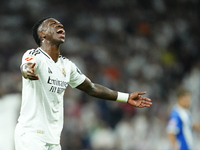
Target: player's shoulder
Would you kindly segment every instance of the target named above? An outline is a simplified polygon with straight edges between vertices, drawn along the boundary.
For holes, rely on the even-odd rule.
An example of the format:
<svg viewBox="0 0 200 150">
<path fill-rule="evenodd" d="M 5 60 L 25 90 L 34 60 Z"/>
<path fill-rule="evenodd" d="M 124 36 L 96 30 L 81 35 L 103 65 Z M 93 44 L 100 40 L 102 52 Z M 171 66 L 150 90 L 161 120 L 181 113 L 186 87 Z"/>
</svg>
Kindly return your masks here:
<svg viewBox="0 0 200 150">
<path fill-rule="evenodd" d="M 174 110 L 171 111 L 171 113 L 170 117 L 173 118 L 179 118 L 179 113 L 176 107 L 172 109 Z"/>
<path fill-rule="evenodd" d="M 35 58 L 41 58 L 43 61 L 43 58 L 46 58 L 51 59 L 49 55 L 39 47 L 36 49 L 30 49 L 26 51 L 24 55 L 27 56 L 29 56 Z"/>
<path fill-rule="evenodd" d="M 25 52 L 25 54 L 29 55 L 36 56 L 40 54 L 41 54 L 41 52 L 39 48 L 35 49 L 30 49 Z"/>
<path fill-rule="evenodd" d="M 59 59 L 64 62 L 70 62 L 70 60 L 64 56 L 60 55 L 59 54 Z"/>
</svg>

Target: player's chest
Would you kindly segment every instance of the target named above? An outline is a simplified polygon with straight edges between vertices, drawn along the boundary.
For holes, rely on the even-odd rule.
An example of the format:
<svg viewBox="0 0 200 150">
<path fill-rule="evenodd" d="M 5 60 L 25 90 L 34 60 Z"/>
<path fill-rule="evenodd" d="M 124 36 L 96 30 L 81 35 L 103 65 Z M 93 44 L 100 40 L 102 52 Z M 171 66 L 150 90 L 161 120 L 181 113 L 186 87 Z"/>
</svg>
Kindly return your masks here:
<svg viewBox="0 0 200 150">
<path fill-rule="evenodd" d="M 179 116 L 181 120 L 182 124 L 184 128 L 189 128 L 190 130 L 192 123 L 192 121 L 190 116 L 189 113 L 185 112 L 186 111 L 181 111 L 180 113 L 179 111 Z"/>
<path fill-rule="evenodd" d="M 70 72 L 69 68 L 67 69 L 66 69 L 64 64 L 58 64 L 50 62 L 44 62 L 46 63 L 42 63 L 39 70 L 39 77 L 41 81 L 42 79 L 43 84 L 47 86 L 48 87 L 53 90 L 56 89 L 66 89 L 66 88 L 68 85 L 70 78 Z"/>
</svg>

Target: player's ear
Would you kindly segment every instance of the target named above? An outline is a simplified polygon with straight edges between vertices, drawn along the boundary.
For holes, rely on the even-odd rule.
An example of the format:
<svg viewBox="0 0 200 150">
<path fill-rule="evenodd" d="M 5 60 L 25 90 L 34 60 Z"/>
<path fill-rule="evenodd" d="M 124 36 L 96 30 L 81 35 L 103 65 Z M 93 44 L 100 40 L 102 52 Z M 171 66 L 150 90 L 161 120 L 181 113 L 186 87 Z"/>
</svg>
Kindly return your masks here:
<svg viewBox="0 0 200 150">
<path fill-rule="evenodd" d="M 45 38 L 45 31 L 43 30 L 39 32 L 39 37 L 41 38 Z"/>
</svg>

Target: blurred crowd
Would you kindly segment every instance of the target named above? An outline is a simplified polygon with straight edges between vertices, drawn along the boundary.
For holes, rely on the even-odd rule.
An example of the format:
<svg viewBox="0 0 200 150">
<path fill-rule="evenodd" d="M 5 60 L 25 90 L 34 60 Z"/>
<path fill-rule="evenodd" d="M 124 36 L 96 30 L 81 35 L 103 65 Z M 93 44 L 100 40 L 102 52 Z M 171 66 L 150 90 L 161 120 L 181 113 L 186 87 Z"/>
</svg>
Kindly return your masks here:
<svg viewBox="0 0 200 150">
<path fill-rule="evenodd" d="M 61 54 L 71 60 L 79 67 L 82 72 L 94 82 L 118 91 L 124 92 L 147 91 L 146 97 L 152 98 L 153 105 L 150 108 L 138 109 L 132 107 L 125 103 L 106 101 L 99 99 L 93 98 L 76 89 L 67 88 L 64 99 L 65 114 L 64 127 L 61 138 L 61 144 L 64 150 L 91 149 L 98 150 L 96 149 L 145 150 L 166 150 L 170 147 L 166 134 L 166 125 L 170 111 L 175 103 L 176 99 L 175 89 L 181 85 L 187 88 L 191 91 L 193 100 L 191 108 L 192 116 L 195 122 L 200 122 L 199 113 L 200 104 L 199 100 L 200 82 L 200 63 L 199 59 L 200 55 L 200 0 L 153 0 L 149 1 L 145 0 L 70 0 L 66 1 L 62 0 L 58 1 L 54 0 L 36 0 L 32 1 L 22 0 L 1 0 L 0 11 L 0 52 L 0 117 L 1 115 L 1 108 L 5 96 L 15 93 L 21 94 L 21 76 L 19 67 L 21 63 L 21 57 L 26 50 L 37 47 L 32 37 L 31 28 L 35 22 L 41 18 L 49 16 L 53 17 L 60 21 L 64 26 L 66 33 L 66 41 L 61 47 Z M 200 133 L 194 133 L 195 141 L 200 140 Z M 19 112 L 19 104 L 16 104 L 16 111 L 14 115 Z M 21 99 L 17 96 L 16 101 L 20 102 Z M 200 144 L 196 141 L 197 150 Z M 5 111 L 10 109 L 9 104 Z"/>
</svg>

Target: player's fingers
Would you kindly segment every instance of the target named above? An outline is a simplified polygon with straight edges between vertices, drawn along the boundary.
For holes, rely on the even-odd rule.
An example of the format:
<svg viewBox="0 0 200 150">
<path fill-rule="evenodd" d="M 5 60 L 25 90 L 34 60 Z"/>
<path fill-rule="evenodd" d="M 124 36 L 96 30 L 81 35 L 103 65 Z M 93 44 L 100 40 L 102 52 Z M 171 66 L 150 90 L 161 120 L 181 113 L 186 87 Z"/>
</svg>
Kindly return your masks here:
<svg viewBox="0 0 200 150">
<path fill-rule="evenodd" d="M 147 105 L 152 105 L 152 102 L 149 102 L 145 101 L 144 104 Z"/>
<path fill-rule="evenodd" d="M 27 69 L 27 74 L 33 74 L 33 70 L 31 69 Z"/>
<path fill-rule="evenodd" d="M 145 101 L 143 100 L 141 104 L 145 106 L 146 107 L 150 107 L 152 104 L 152 102 Z"/>
<path fill-rule="evenodd" d="M 31 80 L 38 80 L 38 78 L 34 77 L 32 78 L 29 79 Z"/>
<path fill-rule="evenodd" d="M 146 97 L 140 96 L 139 94 L 139 98 L 140 100 L 151 101 L 151 99 Z"/>
<path fill-rule="evenodd" d="M 152 104 L 143 103 L 142 102 L 140 106 L 143 107 L 150 107 L 151 105 Z"/>
<path fill-rule="evenodd" d="M 144 104 L 143 107 L 150 107 L 151 105 Z"/>
<path fill-rule="evenodd" d="M 37 63 L 33 63 L 30 67 L 30 68 L 34 68 L 36 64 Z"/>
<path fill-rule="evenodd" d="M 142 95 L 146 94 L 146 92 L 137 92 L 138 95 Z"/>
<path fill-rule="evenodd" d="M 38 78 L 39 79 L 38 75 L 33 73 L 30 69 L 28 72 L 27 70 L 27 76 L 29 79 L 34 78 Z"/>
<path fill-rule="evenodd" d="M 151 101 L 151 99 L 146 97 L 141 97 L 141 99 L 147 101 Z"/>
<path fill-rule="evenodd" d="M 29 73 L 33 74 L 35 72 L 35 68 L 31 68 L 31 67 L 27 69 L 27 73 Z"/>
<path fill-rule="evenodd" d="M 35 74 L 33 75 L 27 75 L 27 77 L 31 80 L 38 80 L 40 78 Z"/>
<path fill-rule="evenodd" d="M 35 67 L 36 63 L 33 63 L 27 70 L 27 72 L 34 73 L 35 70 L 34 65 Z"/>
</svg>

